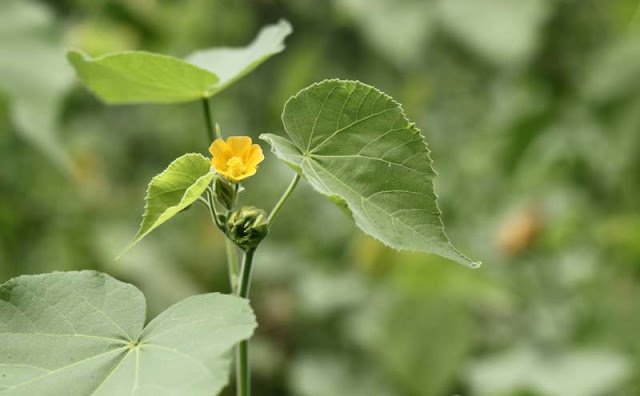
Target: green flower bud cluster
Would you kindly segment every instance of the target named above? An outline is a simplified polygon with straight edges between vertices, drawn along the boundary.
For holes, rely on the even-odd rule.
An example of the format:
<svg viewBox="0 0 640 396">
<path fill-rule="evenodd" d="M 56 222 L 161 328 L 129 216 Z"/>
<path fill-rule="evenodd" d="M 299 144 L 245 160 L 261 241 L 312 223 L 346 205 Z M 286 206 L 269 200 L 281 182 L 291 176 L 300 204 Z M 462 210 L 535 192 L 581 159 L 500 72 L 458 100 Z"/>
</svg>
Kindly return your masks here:
<svg viewBox="0 0 640 396">
<path fill-rule="evenodd" d="M 264 210 L 250 206 L 245 206 L 231 213 L 227 221 L 226 231 L 229 238 L 242 249 L 247 249 L 256 247 L 268 234 L 268 228 L 267 215 Z"/>
</svg>

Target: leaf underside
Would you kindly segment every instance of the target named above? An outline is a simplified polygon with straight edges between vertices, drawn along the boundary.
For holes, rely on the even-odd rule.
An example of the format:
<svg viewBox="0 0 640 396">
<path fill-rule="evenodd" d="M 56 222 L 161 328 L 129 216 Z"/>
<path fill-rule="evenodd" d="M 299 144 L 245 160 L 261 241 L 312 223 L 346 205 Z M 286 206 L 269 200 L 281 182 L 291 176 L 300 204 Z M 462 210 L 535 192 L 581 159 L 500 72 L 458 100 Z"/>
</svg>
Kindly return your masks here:
<svg viewBox="0 0 640 396">
<path fill-rule="evenodd" d="M 200 154 L 190 153 L 182 156 L 173 161 L 165 170 L 153 178 L 148 187 L 145 199 L 146 204 L 141 225 L 139 231 L 117 257 L 120 257 L 147 235 L 156 228 L 195 202 L 205 191 L 215 175 L 211 168 L 210 160 Z"/>
<path fill-rule="evenodd" d="M 91 271 L 82 271 L 17 277 L 0 287 L 0 395 L 15 396 L 54 395 L 79 396 L 146 395 L 215 395 L 227 384 L 230 367 L 229 351 L 238 342 L 250 337 L 257 324 L 246 299 L 214 293 L 191 297 L 170 307 L 144 327 L 146 312 L 144 296 L 138 289 L 104 274 Z"/>
<path fill-rule="evenodd" d="M 356 223 L 363 231 L 395 249 L 434 253 L 471 267 L 477 267 L 479 263 L 472 261 L 452 246 L 444 231 L 433 185 L 435 175 L 427 146 L 419 130 L 408 121 L 400 105 L 391 98 L 373 87 L 356 81 L 327 80 L 302 90 L 286 103 L 282 117 L 285 129 L 291 140 L 268 134 L 261 137 L 270 144 L 275 155 L 307 179 L 315 190 L 348 207 Z"/>
<path fill-rule="evenodd" d="M 284 39 L 292 32 L 291 25 L 282 19 L 279 23 L 264 27 L 253 42 L 246 47 L 234 48 L 215 48 L 196 52 L 183 60 L 174 57 L 139 51 L 128 51 L 109 54 L 94 58 L 78 50 L 68 52 L 68 59 L 75 69 L 79 77 L 96 96 L 110 104 L 149 103 L 177 103 L 195 100 L 212 96 L 254 69 L 260 64 L 284 49 Z"/>
</svg>

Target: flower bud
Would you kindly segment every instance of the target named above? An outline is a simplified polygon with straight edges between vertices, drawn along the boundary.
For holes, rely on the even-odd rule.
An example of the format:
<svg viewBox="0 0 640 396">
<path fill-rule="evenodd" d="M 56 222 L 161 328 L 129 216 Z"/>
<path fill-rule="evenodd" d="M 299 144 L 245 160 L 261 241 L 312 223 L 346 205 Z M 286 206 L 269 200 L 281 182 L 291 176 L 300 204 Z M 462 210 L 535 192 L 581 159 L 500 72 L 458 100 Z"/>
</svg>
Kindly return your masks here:
<svg viewBox="0 0 640 396">
<path fill-rule="evenodd" d="M 255 207 L 247 207 L 245 206 L 232 213 L 229 217 L 227 223 L 227 235 L 235 244 L 244 249 L 255 247 L 268 235 L 268 225 L 266 212 Z"/>
<path fill-rule="evenodd" d="M 232 209 L 235 197 L 235 191 L 234 187 L 220 178 L 216 178 L 215 183 L 215 195 L 216 201 L 220 203 L 223 207 L 229 210 Z"/>
</svg>

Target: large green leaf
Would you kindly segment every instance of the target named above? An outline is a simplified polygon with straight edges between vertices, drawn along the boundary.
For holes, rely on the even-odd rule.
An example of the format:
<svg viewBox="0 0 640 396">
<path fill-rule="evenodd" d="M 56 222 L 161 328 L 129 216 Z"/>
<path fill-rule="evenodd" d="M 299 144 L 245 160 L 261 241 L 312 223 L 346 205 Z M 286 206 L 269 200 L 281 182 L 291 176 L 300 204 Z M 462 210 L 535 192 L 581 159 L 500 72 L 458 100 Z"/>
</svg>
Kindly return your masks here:
<svg viewBox="0 0 640 396">
<path fill-rule="evenodd" d="M 164 171 L 153 178 L 149 185 L 145 199 L 146 203 L 142 221 L 139 231 L 118 256 L 119 258 L 134 245 L 156 228 L 192 204 L 203 194 L 215 175 L 211 168 L 210 160 L 200 154 L 190 153 L 182 156 L 173 161 Z"/>
<path fill-rule="evenodd" d="M 396 249 L 435 253 L 468 266 L 477 267 L 480 263 L 473 262 L 453 247 L 445 234 L 433 186 L 434 172 L 428 150 L 420 131 L 407 120 L 400 105 L 388 96 L 373 87 L 355 81 L 328 80 L 303 89 L 286 103 L 282 117 L 285 129 L 291 140 L 268 134 L 261 137 L 271 144 L 274 153 L 306 178 L 317 191 L 350 210 L 357 225 L 365 232 Z"/>
<path fill-rule="evenodd" d="M 174 103 L 195 100 L 213 95 L 248 73 L 271 56 L 283 50 L 285 37 L 291 32 L 291 25 L 283 20 L 277 24 L 263 28 L 256 39 L 245 48 L 215 48 L 194 53 L 185 60 L 169 56 L 137 51 L 129 51 L 110 54 L 95 58 L 76 50 L 68 52 L 68 59 L 75 68 L 78 75 L 94 94 L 106 102 L 112 104 L 141 103 Z"/>
<path fill-rule="evenodd" d="M 0 394 L 10 396 L 57 395 L 76 396 L 149 395 L 215 395 L 227 384 L 230 367 L 229 350 L 238 342 L 249 338 L 256 326 L 255 318 L 246 300 L 231 296 L 214 293 L 190 297 L 169 308 L 144 327 L 146 311 L 144 297 L 138 289 L 104 274 L 91 271 L 82 271 L 17 277 L 0 286 Z"/>
</svg>

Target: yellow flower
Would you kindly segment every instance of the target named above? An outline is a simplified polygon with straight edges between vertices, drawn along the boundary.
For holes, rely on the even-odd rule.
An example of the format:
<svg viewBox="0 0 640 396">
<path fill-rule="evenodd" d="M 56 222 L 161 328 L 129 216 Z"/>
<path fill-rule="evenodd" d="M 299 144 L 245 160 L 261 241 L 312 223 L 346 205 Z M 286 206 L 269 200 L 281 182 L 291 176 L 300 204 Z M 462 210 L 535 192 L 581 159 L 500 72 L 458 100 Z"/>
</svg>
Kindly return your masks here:
<svg viewBox="0 0 640 396">
<path fill-rule="evenodd" d="M 232 136 L 225 141 L 221 139 L 216 139 L 211 145 L 209 150 L 213 157 L 210 162 L 217 172 L 233 183 L 238 183 L 242 180 L 255 174 L 258 168 L 258 164 L 264 160 L 264 156 L 260 147 L 258 144 L 252 144 L 251 137 L 241 136 Z"/>
</svg>

